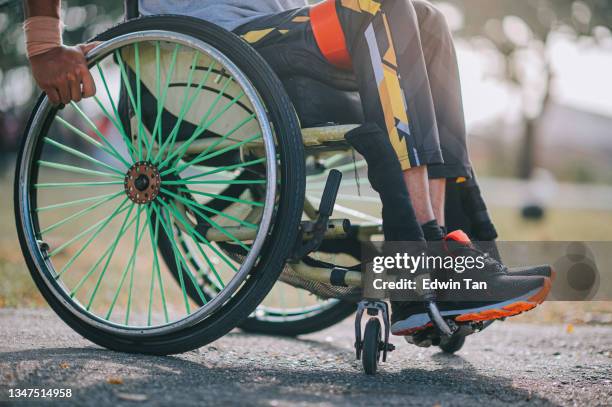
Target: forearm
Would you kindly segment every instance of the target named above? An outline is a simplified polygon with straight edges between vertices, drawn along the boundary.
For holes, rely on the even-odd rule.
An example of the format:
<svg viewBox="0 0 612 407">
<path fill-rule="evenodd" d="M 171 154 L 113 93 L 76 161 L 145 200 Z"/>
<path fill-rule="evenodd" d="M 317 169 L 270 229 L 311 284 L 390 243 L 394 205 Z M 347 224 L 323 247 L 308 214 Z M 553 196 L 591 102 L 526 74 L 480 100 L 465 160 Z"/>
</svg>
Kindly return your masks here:
<svg viewBox="0 0 612 407">
<path fill-rule="evenodd" d="M 95 95 L 95 83 L 89 71 L 85 55 L 96 43 L 71 47 L 63 45 L 62 37 L 63 25 L 60 19 L 60 12 L 61 0 L 23 0 L 26 18 L 23 26 L 26 43 L 26 52 L 31 65 L 33 76 L 39 86 L 48 96 L 53 104 L 66 104 L 72 101 L 78 102 L 84 97 L 89 97 Z"/>
<path fill-rule="evenodd" d="M 26 18 L 41 16 L 52 17 L 59 19 L 60 17 L 60 10 L 61 0 L 24 0 L 24 5 Z"/>
<path fill-rule="evenodd" d="M 23 26 L 25 34 L 27 55 L 30 59 L 35 56 L 45 53 L 54 48 L 62 45 L 62 31 L 63 27 L 60 18 L 60 0 L 24 0 L 26 19 Z"/>
</svg>

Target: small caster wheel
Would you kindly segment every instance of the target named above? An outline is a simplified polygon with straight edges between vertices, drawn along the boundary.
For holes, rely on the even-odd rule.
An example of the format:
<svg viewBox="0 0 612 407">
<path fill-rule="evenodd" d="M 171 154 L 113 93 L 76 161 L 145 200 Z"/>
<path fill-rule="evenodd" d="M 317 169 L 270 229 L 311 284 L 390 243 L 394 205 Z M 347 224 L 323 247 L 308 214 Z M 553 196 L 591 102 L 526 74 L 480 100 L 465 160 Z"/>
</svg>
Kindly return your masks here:
<svg viewBox="0 0 612 407">
<path fill-rule="evenodd" d="M 439 346 L 441 350 L 445 353 L 449 354 L 453 354 L 460 350 L 463 346 L 466 340 L 466 336 L 461 334 L 456 334 L 448 338 L 442 338 Z"/>
<path fill-rule="evenodd" d="M 380 322 L 378 318 L 370 318 L 366 325 L 364 334 L 362 354 L 362 361 L 365 373 L 368 375 L 375 375 L 377 370 L 378 363 L 380 359 L 382 344 L 382 331 Z"/>
</svg>

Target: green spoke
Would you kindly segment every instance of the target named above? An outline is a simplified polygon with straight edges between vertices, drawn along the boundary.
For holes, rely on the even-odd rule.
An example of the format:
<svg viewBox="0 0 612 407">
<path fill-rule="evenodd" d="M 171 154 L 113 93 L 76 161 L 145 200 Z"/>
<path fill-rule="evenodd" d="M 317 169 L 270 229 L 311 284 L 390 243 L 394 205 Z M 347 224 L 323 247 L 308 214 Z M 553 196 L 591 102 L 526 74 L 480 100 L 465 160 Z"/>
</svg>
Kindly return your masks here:
<svg viewBox="0 0 612 407">
<path fill-rule="evenodd" d="M 135 205 L 132 204 L 122 224 L 119 232 L 114 239 L 112 244 L 112 248 L 106 256 L 106 261 L 99 276 L 89 300 L 86 308 L 89 312 L 97 293 L 102 280 L 106 272 L 113 257 L 117 247 L 122 238 L 132 224 L 131 221 L 128 226 L 128 220 L 133 209 Z M 138 206 L 138 211 L 136 217 L 137 222 L 140 218 L 141 210 L 141 206 Z"/>
<path fill-rule="evenodd" d="M 192 201 L 174 193 L 171 191 L 162 187 L 161 189 L 164 193 L 174 197 L 176 199 L 193 208 L 199 208 L 206 211 L 222 216 L 226 218 L 234 221 L 244 226 L 254 230 L 258 228 L 255 224 L 239 219 L 233 216 L 220 211 L 218 211 L 204 204 Z M 188 189 L 189 193 L 192 192 Z"/>
<path fill-rule="evenodd" d="M 224 141 L 230 139 L 228 140 L 239 142 L 239 141 L 232 139 L 231 136 L 237 131 L 245 125 L 256 118 L 256 114 L 252 114 L 244 119 L 240 122 L 233 128 L 224 135 L 217 140 L 212 144 L 206 148 L 207 149 L 198 155 L 201 156 L 205 155 L 216 147 Z M 189 147 L 187 144 L 187 148 L 183 149 L 180 154 L 182 158 L 182 156 Z M 177 163 L 181 158 L 177 158 Z"/>
<path fill-rule="evenodd" d="M 175 266 L 179 275 L 179 280 L 181 288 L 183 295 L 186 311 L 188 315 L 191 313 L 189 303 L 187 296 L 183 274 L 184 270 L 179 260 L 180 256 L 180 253 L 177 253 L 177 249 L 173 243 L 173 236 L 167 228 L 165 223 L 161 217 L 160 209 L 159 211 L 156 205 L 154 209 L 156 216 L 160 220 L 162 227 L 167 235 L 169 239 L 175 262 Z"/>
<path fill-rule="evenodd" d="M 138 136 L 139 156 L 141 161 L 143 157 L 142 146 L 146 141 L 141 139 L 144 137 L 144 132 L 142 120 L 142 104 L 141 95 L 142 91 L 140 63 L 140 59 L 139 44 L 134 42 L 134 53 L 136 73 L 136 97 L 137 107 L 136 107 L 138 123 Z M 147 142 L 147 151 L 148 155 L 151 150 L 152 143 L 150 146 Z"/>
<path fill-rule="evenodd" d="M 178 52 L 180 48 L 180 44 L 176 44 L 173 53 L 169 70 L 163 92 L 160 99 L 158 91 L 158 110 L 156 119 L 153 130 L 151 133 L 154 140 L 156 132 L 158 134 L 159 144 L 161 147 L 162 143 L 162 137 L 161 122 L 163 110 L 167 96 L 168 90 L 173 76 L 177 58 Z M 157 42 L 156 55 L 158 66 L 159 64 L 159 42 Z"/>
<path fill-rule="evenodd" d="M 145 224 L 141 230 L 139 226 L 141 216 L 137 215 L 136 232 L 134 242 L 133 250 L 131 255 L 122 273 L 119 283 L 108 311 L 106 315 L 105 319 L 109 320 L 126 278 L 129 271 L 135 263 L 136 257 L 140 243 L 145 231 L 147 225 Z M 131 290 L 128 299 L 128 305 L 131 300 Z"/>
<path fill-rule="evenodd" d="M 190 233 L 194 235 L 200 239 L 232 269 L 235 273 L 238 269 L 218 250 L 203 236 L 198 232 L 193 227 L 178 210 L 174 204 L 172 208 L 162 201 L 160 201 L 165 207 L 174 212 L 175 216 L 179 221 L 188 231 Z M 222 288 L 225 287 L 224 283 L 214 266 L 197 241 L 193 239 L 201 255 L 202 255 L 213 272 Z"/>
<path fill-rule="evenodd" d="M 100 143 L 84 132 L 74 126 L 59 116 L 55 116 L 55 120 L 59 121 L 63 126 L 70 130 L 77 135 L 87 142 L 91 144 L 115 158 L 123 163 L 129 168 L 129 165 L 123 158 L 120 154 L 117 154 Z"/>
<path fill-rule="evenodd" d="M 228 103 L 227 105 L 210 120 L 207 120 L 217 106 L 221 98 L 229 86 L 233 81 L 231 77 L 228 77 L 223 87 L 222 87 L 206 113 L 199 122 L 198 126 L 190 138 L 183 143 L 180 148 L 168 155 L 168 156 L 161 165 L 163 166 L 172 161 L 173 157 L 181 157 L 191 144 L 213 124 L 232 106 L 236 104 L 243 95 L 244 97 L 244 92 L 242 92 Z"/>
<path fill-rule="evenodd" d="M 162 144 L 156 157 L 156 161 L 165 150 L 167 146 L 171 146 L 169 148 L 171 151 L 174 146 L 178 132 L 186 114 L 190 111 L 192 105 L 207 78 L 200 82 L 192 97 L 190 97 L 191 91 L 191 86 L 193 79 L 193 74 L 197 65 L 200 56 L 200 52 L 196 52 L 193 57 L 187 83 L 184 91 L 183 100 L 177 120 L 167 140 Z"/>
<path fill-rule="evenodd" d="M 163 284 L 161 276 L 160 267 L 158 256 L 158 248 L 159 226 L 159 219 L 157 216 L 155 222 L 155 227 L 153 228 L 151 220 L 152 218 L 152 214 L 150 208 L 151 207 L 147 207 L 147 222 L 153 254 L 153 270 L 156 270 L 157 277 L 160 288 L 161 296 L 165 319 L 166 323 L 168 323 L 169 319 Z"/>
<path fill-rule="evenodd" d="M 190 250 L 186 250 L 186 259 L 191 262 L 193 266 L 197 268 L 197 272 L 203 280 L 213 283 L 213 290 L 221 288 L 214 281 L 210 281 L 205 273 L 205 269 L 198 264 L 193 264 L 197 262 L 195 256 Z M 177 236 L 182 246 L 185 247 L 188 243 L 185 238 L 185 234 L 180 232 L 180 230 L 177 231 Z M 199 251 L 203 254 L 206 261 L 210 264 L 209 258 L 201 249 L 197 242 L 194 241 Z M 172 206 L 175 208 L 176 210 L 176 206 Z M 219 291 L 213 291 L 216 293 Z M 213 271 L 216 272 L 216 269 Z M 214 269 L 214 267 L 211 268 Z"/>
<path fill-rule="evenodd" d="M 216 107 L 219 101 L 222 97 L 232 81 L 232 77 L 228 77 L 217 95 L 206 112 L 202 117 L 193 133 L 187 141 L 186 140 L 178 151 L 181 151 L 184 145 L 189 144 L 189 145 L 203 133 L 206 129 L 207 121 L 210 115 Z M 162 165 L 170 162 L 171 158 L 176 155 L 176 151 L 169 154 L 167 158 L 163 161 Z"/>
<path fill-rule="evenodd" d="M 51 168 L 69 172 L 89 175 L 105 177 L 118 179 L 122 179 L 125 177 L 120 175 L 99 171 L 92 170 L 78 167 L 70 165 L 39 160 L 38 163 L 41 167 Z"/>
<path fill-rule="evenodd" d="M 85 203 L 93 202 L 97 202 L 108 197 L 120 195 L 123 191 L 119 192 L 106 194 L 87 198 L 79 199 L 71 201 L 40 207 L 35 209 L 36 212 L 43 212 L 55 209 L 58 209 L 75 206 Z"/>
<path fill-rule="evenodd" d="M 74 297 L 82 286 L 97 269 L 102 262 L 111 251 L 114 245 L 115 245 L 115 241 L 113 241 L 102 254 L 97 260 L 89 269 L 87 272 L 76 285 L 71 291 L 70 296 Z M 124 219 L 122 226 L 124 226 L 127 219 L 129 218 L 134 207 L 134 205 L 130 205 L 129 210 Z M 136 218 L 132 218 L 132 219 L 127 226 L 128 229 L 135 222 Z"/>
<path fill-rule="evenodd" d="M 202 173 L 187 177 L 182 178 L 182 180 L 186 181 L 203 177 L 223 172 L 227 172 L 242 168 L 248 167 L 262 163 L 266 161 L 266 157 L 242 163 L 240 163 L 228 166 L 223 166 L 207 172 Z"/>
<path fill-rule="evenodd" d="M 152 311 L 153 295 L 155 283 L 155 267 L 153 267 L 152 270 L 151 274 L 150 287 L 149 294 L 148 311 L 147 326 L 151 326 L 152 315 Z"/>
<path fill-rule="evenodd" d="M 210 184 L 233 185 L 264 185 L 268 182 L 265 180 L 208 180 L 190 181 L 180 180 L 178 181 L 164 181 L 164 185 L 187 185 Z"/>
<path fill-rule="evenodd" d="M 134 149 L 131 143 L 127 142 L 128 138 L 124 131 L 123 126 L 120 121 L 118 124 L 115 119 L 107 110 L 97 96 L 93 96 L 94 100 L 103 113 L 106 118 L 110 121 L 120 134 L 126 143 L 128 149 L 128 153 L 133 160 L 135 157 Z"/>
<path fill-rule="evenodd" d="M 128 300 L 126 310 L 125 321 L 125 325 L 129 325 L 129 319 L 132 301 L 132 297 L 134 278 L 136 262 L 135 259 L 130 266 L 130 280 L 128 292 Z M 139 206 L 136 221 L 136 229 L 138 232 L 139 228 L 142 209 L 143 207 Z M 135 244 L 133 253 L 133 257 L 137 251 L 138 246 Z"/>
<path fill-rule="evenodd" d="M 237 238 L 230 232 L 222 226 L 213 221 L 213 220 L 204 214 L 199 211 L 194 207 L 190 206 L 191 210 L 192 210 L 203 218 L 214 227 L 219 230 L 224 234 L 235 242 L 247 251 L 251 249 Z M 188 202 L 187 205 L 191 205 Z"/>
<path fill-rule="evenodd" d="M 114 172 L 119 175 L 125 175 L 123 173 L 112 166 L 96 159 L 88 155 L 68 146 L 66 146 L 48 137 L 44 137 L 44 142 L 52 145 L 72 155 L 83 159 L 106 168 Z"/>
<path fill-rule="evenodd" d="M 74 101 L 71 101 L 70 104 L 88 124 L 92 129 L 98 136 L 105 146 L 111 150 L 114 153 L 115 157 L 122 161 L 125 165 L 129 167 L 129 164 L 123 157 L 107 139 L 100 131 L 93 121 L 82 111 Z"/>
<path fill-rule="evenodd" d="M 34 187 L 38 189 L 54 189 L 59 188 L 82 187 L 92 187 L 103 186 L 118 185 L 122 185 L 125 183 L 121 181 L 106 181 L 102 182 L 79 182 L 57 183 L 50 183 L 34 184 Z"/>
<path fill-rule="evenodd" d="M 236 198 L 229 196 L 219 194 L 215 194 L 199 191 L 191 190 L 183 188 L 179 188 L 179 191 L 184 192 L 189 192 L 195 195 L 199 195 L 231 202 L 240 203 L 258 207 L 264 207 L 264 202 L 259 202 L 248 200 Z"/>
<path fill-rule="evenodd" d="M 162 105 L 160 100 L 161 88 L 161 79 L 160 56 L 160 46 L 159 41 L 156 41 L 155 44 L 156 71 L 156 93 L 157 107 L 156 124 L 159 117 L 161 123 Z M 162 141 L 161 132 L 159 132 L 158 145 L 161 145 Z M 155 140 L 155 129 L 151 134 L 153 140 Z M 150 160 L 150 155 L 149 153 L 147 159 Z M 146 212 L 149 213 L 149 211 Z"/>
<path fill-rule="evenodd" d="M 209 66 L 206 72 L 201 79 L 197 87 L 188 103 L 187 110 L 188 111 L 190 110 L 199 93 L 206 82 L 208 82 L 209 77 L 215 66 L 214 60 Z M 155 161 L 158 162 L 165 152 L 167 148 L 168 144 L 168 139 L 162 146 L 155 157 Z M 175 125 L 171 134 L 173 149 L 174 144 L 179 128 Z M 207 118 L 208 111 L 200 122 L 198 126 Z M 179 124 L 178 120 L 176 124 Z M 181 114 L 183 111 L 181 109 Z M 186 114 L 186 112 L 182 115 Z"/>
<path fill-rule="evenodd" d="M 191 271 L 182 256 L 178 257 L 185 268 L 186 273 L 195 287 L 198 294 L 204 305 L 208 302 L 202 291 L 200 286 L 196 278 Z M 168 216 L 167 223 L 167 227 L 171 230 L 171 225 L 175 223 L 171 221 L 172 214 L 171 211 L 167 211 Z M 179 254 L 180 254 L 178 247 L 177 247 L 174 239 L 175 238 L 171 239 L 171 243 L 176 249 Z M 163 225 L 163 217 L 161 220 Z"/>
<path fill-rule="evenodd" d="M 257 139 L 261 137 L 261 133 L 259 133 L 235 144 L 224 148 L 212 153 L 206 155 L 202 153 L 197 156 L 192 160 L 180 166 L 175 168 L 171 168 L 165 171 L 161 175 L 163 176 L 172 173 L 180 173 L 189 167 L 206 161 L 210 159 L 236 149 Z"/>
<path fill-rule="evenodd" d="M 71 215 L 40 231 L 40 234 L 43 235 L 71 221 L 75 220 L 96 209 L 102 205 L 108 202 L 113 200 L 124 192 L 117 192 L 104 199 L 99 201 L 93 205 Z"/>
<path fill-rule="evenodd" d="M 207 300 L 204 295 L 195 277 L 185 262 L 183 258 L 180 254 L 179 250 L 175 243 L 173 236 L 171 225 L 172 224 L 170 214 L 170 212 L 165 212 L 168 214 L 168 218 L 165 223 L 163 216 L 160 218 L 162 226 L 165 230 L 167 234 L 170 238 L 171 245 L 175 254 L 175 259 L 179 260 L 187 275 L 190 279 L 192 283 L 195 287 L 198 294 L 203 304 L 207 304 Z M 157 213 L 159 214 L 159 210 Z"/>
<path fill-rule="evenodd" d="M 136 111 L 137 117 L 141 117 L 140 114 L 139 107 L 136 102 L 129 80 L 127 73 L 120 50 L 115 50 L 114 54 L 120 68 L 120 75 L 122 79 L 122 82 L 127 92 L 129 100 Z M 140 124 L 141 121 L 139 119 L 138 137 L 138 149 L 137 153 L 139 161 L 142 161 L 142 150 L 140 142 L 141 131 Z"/>
<path fill-rule="evenodd" d="M 107 96 L 110 102 L 115 116 L 115 120 L 111 120 L 115 125 L 121 134 L 132 157 L 133 160 L 135 156 L 135 151 L 124 127 L 122 122 L 121 122 L 119 113 L 116 105 L 112 97 L 106 80 L 102 70 L 99 64 L 96 64 L 99 73 L 103 83 Z M 106 112 L 106 110 L 95 95 L 94 98 L 103 111 Z M 110 120 L 110 113 L 106 115 Z"/>
<path fill-rule="evenodd" d="M 85 244 L 72 256 L 64 266 L 56 278 L 60 278 L 76 260 L 87 248 L 103 231 L 114 218 L 126 210 L 124 207 L 127 201 L 127 197 L 110 215 L 97 222 L 93 225 L 79 233 L 67 242 L 60 246 L 49 254 L 49 257 L 53 257 L 83 237 L 93 232 L 93 235 L 89 237 Z"/>
</svg>

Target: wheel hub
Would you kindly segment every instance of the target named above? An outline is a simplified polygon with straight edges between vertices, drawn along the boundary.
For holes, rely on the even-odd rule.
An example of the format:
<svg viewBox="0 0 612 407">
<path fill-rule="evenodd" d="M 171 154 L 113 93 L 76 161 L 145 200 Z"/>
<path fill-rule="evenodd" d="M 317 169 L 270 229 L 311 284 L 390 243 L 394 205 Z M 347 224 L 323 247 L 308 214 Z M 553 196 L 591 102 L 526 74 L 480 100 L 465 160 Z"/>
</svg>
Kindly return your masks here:
<svg viewBox="0 0 612 407">
<path fill-rule="evenodd" d="M 161 182 L 161 177 L 157 167 L 149 162 L 143 161 L 135 163 L 127 172 L 124 181 L 125 191 L 127 195 L 134 203 L 141 204 L 145 204 L 155 200 L 159 193 Z"/>
</svg>

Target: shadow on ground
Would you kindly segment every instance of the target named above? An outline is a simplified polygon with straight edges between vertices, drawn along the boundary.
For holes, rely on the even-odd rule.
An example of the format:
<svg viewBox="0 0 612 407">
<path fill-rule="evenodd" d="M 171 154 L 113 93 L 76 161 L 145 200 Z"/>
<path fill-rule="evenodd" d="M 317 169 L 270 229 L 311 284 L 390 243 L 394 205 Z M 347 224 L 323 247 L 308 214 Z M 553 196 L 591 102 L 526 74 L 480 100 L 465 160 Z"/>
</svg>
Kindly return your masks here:
<svg viewBox="0 0 612 407">
<path fill-rule="evenodd" d="M 339 348 L 327 342 L 292 340 L 284 340 L 281 346 L 312 347 L 325 354 L 335 355 L 341 362 L 335 367 L 317 365 L 316 357 L 304 365 L 293 367 L 266 359 L 266 353 L 255 350 L 245 359 L 230 352 L 226 353 L 212 345 L 183 355 L 164 357 L 123 354 L 93 347 L 40 349 L 0 353 L 0 360 L 11 367 L 9 371 L 3 371 L 3 387 L 32 387 L 47 388 L 72 387 L 75 394 L 71 401 L 76 404 L 116 405 L 145 401 L 157 404 L 192 405 L 212 404 L 285 405 L 290 403 L 366 405 L 381 404 L 408 405 L 504 405 L 510 404 L 553 405 L 551 401 L 513 387 L 511 379 L 480 374 L 463 357 L 435 354 L 428 369 L 409 368 L 394 372 L 382 372 L 374 377 L 364 376 L 357 361 L 346 363 L 355 357 L 347 348 Z M 231 336 L 240 339 L 240 333 Z"/>
</svg>

